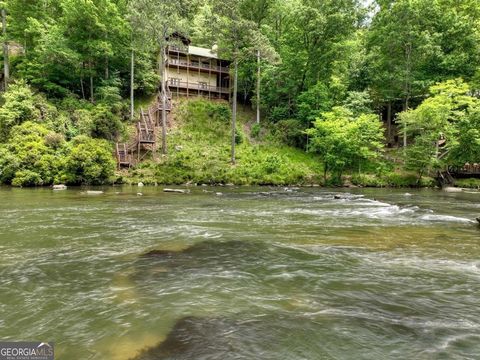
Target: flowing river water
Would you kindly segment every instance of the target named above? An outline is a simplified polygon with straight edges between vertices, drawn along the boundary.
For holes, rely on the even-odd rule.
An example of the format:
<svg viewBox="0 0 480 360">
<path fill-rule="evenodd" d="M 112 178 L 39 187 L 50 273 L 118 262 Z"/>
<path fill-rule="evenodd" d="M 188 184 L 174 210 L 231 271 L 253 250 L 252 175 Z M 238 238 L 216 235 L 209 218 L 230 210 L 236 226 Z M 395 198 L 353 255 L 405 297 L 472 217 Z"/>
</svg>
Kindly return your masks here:
<svg viewBox="0 0 480 360">
<path fill-rule="evenodd" d="M 269 359 L 274 360 L 361 359 L 480 359 L 480 229 L 473 219 L 480 215 L 480 193 L 449 193 L 431 190 L 327 189 L 313 188 L 290 189 L 276 188 L 192 188 L 189 194 L 163 193 L 161 187 L 104 188 L 104 195 L 87 195 L 80 187 L 61 191 L 0 188 L 0 340 L 55 341 L 56 359 L 135 360 L 163 359 L 190 360 Z"/>
</svg>

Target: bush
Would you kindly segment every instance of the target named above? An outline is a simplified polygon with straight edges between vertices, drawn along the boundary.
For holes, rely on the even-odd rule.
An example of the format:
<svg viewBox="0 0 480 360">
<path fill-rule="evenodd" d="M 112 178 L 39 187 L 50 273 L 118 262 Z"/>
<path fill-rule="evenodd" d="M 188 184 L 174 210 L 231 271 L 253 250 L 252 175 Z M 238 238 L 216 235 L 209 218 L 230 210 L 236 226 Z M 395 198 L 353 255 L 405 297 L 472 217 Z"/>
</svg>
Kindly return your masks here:
<svg viewBox="0 0 480 360">
<path fill-rule="evenodd" d="M 237 127 L 235 133 L 235 143 L 238 145 L 244 142 L 244 140 L 245 136 L 242 130 Z"/>
<path fill-rule="evenodd" d="M 38 116 L 38 111 L 35 106 L 34 97 L 33 93 L 30 87 L 23 82 L 19 82 L 17 83 L 11 84 L 7 92 L 3 94 L 4 99 L 4 103 L 0 108 L 0 141 L 4 141 L 7 140 L 11 129 L 15 126 L 29 120 L 35 120 Z"/>
<path fill-rule="evenodd" d="M 12 152 L 7 149 L 7 146 L 0 146 L 0 183 L 7 184 L 11 183 L 12 180 L 15 176 L 16 172 L 20 166 L 19 162 L 16 156 Z"/>
<path fill-rule="evenodd" d="M 261 129 L 260 124 L 256 123 L 251 127 L 251 135 L 253 138 L 257 139 L 259 138 Z"/>
<path fill-rule="evenodd" d="M 295 147 L 305 149 L 307 136 L 304 132 L 306 130 L 306 126 L 301 121 L 294 119 L 289 119 L 285 120 L 282 120 L 276 123 L 274 130 L 274 135 L 282 142 L 287 145 Z"/>
<path fill-rule="evenodd" d="M 32 186 L 43 185 L 43 181 L 41 177 L 38 173 L 28 170 L 23 170 L 15 173 L 15 176 L 12 181 L 12 185 L 15 186 L 21 187 L 26 186 Z"/>
<path fill-rule="evenodd" d="M 354 174 L 351 178 L 351 183 L 358 186 L 367 187 L 383 187 L 387 186 L 387 182 L 385 178 L 377 175 L 371 174 Z"/>
<path fill-rule="evenodd" d="M 232 115 L 230 107 L 226 104 L 222 103 L 219 103 L 207 102 L 207 112 L 209 116 L 210 117 L 217 121 L 228 122 L 230 121 Z"/>
<path fill-rule="evenodd" d="M 114 173 L 116 164 L 113 158 L 111 145 L 107 141 L 103 140 L 89 138 L 85 136 L 80 136 L 72 140 L 73 145 L 68 155 L 65 160 L 65 168 L 62 180 L 68 183 L 79 184 L 102 184 L 107 182 Z"/>
<path fill-rule="evenodd" d="M 63 135 L 58 133 L 52 132 L 51 132 L 46 135 L 44 139 L 47 146 L 52 148 L 57 149 L 61 147 L 65 140 Z"/>
<path fill-rule="evenodd" d="M 386 179 L 388 185 L 394 187 L 416 187 L 421 185 L 420 180 L 416 174 L 408 173 L 391 173 L 387 174 Z"/>
<path fill-rule="evenodd" d="M 122 129 L 122 124 L 118 116 L 112 113 L 108 106 L 102 104 L 96 107 L 92 114 L 91 132 L 91 136 L 95 138 L 101 138 L 113 141 L 118 137 Z"/>
<path fill-rule="evenodd" d="M 467 178 L 465 179 L 459 179 L 455 181 L 455 186 L 459 187 L 468 188 L 480 189 L 480 179 L 472 178 Z"/>
<path fill-rule="evenodd" d="M 265 157 L 263 164 L 263 168 L 267 174 L 271 174 L 277 172 L 284 161 L 278 156 L 274 154 L 270 154 Z"/>
<path fill-rule="evenodd" d="M 14 127 L 11 131 L 11 137 L 8 143 L 4 146 L 2 152 L 5 154 L 0 157 L 0 164 L 2 168 L 0 179 L 2 183 L 13 183 L 14 178 L 18 179 L 14 182 L 20 186 L 39 185 L 39 181 L 28 180 L 35 178 L 29 173 L 22 173 L 25 171 L 33 172 L 41 178 L 41 183 L 46 184 L 53 182 L 54 178 L 58 173 L 62 165 L 62 161 L 64 149 L 64 143 L 51 142 L 47 141 L 48 137 L 54 138 L 61 137 L 61 135 L 49 132 L 43 125 L 34 123 L 29 121 Z"/>
</svg>

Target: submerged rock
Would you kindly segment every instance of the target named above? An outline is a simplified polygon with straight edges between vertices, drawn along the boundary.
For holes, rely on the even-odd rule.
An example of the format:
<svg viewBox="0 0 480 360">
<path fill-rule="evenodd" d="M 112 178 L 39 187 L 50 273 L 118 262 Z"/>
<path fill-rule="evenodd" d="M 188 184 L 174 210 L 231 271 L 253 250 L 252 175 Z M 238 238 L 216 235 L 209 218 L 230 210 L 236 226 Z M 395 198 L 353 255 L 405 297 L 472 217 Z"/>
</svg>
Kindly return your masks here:
<svg viewBox="0 0 480 360">
<path fill-rule="evenodd" d="M 480 217 L 477 217 L 476 219 L 479 224 L 480 224 Z"/>
<path fill-rule="evenodd" d="M 256 322 L 242 322 L 230 319 L 214 318 L 202 318 L 190 316 L 178 320 L 170 332 L 165 340 L 156 346 L 146 349 L 132 360 L 147 360 L 178 359 L 187 360 L 210 359 L 232 359 L 241 354 L 247 355 L 248 349 L 245 345 L 249 339 L 256 339 L 261 335 L 256 333 L 254 326 Z"/>
<path fill-rule="evenodd" d="M 167 258 L 171 257 L 176 254 L 180 252 L 179 251 L 165 250 L 157 249 L 155 249 L 141 255 L 141 258 Z"/>
<path fill-rule="evenodd" d="M 278 257 L 283 257 L 293 261 L 297 259 L 306 259 L 311 260 L 319 258 L 317 254 L 309 254 L 300 250 L 278 246 L 271 249 L 267 244 L 256 241 L 238 241 L 234 240 L 228 241 L 206 240 L 178 250 L 164 249 L 154 249 L 139 256 L 134 265 L 135 271 L 132 275 L 135 280 L 143 282 L 162 281 L 158 276 L 158 268 L 176 273 L 180 276 L 187 274 L 207 273 L 216 274 L 221 273 L 227 269 L 232 272 L 240 271 L 242 276 L 255 278 L 255 274 L 262 269 L 266 270 L 271 262 Z"/>
</svg>

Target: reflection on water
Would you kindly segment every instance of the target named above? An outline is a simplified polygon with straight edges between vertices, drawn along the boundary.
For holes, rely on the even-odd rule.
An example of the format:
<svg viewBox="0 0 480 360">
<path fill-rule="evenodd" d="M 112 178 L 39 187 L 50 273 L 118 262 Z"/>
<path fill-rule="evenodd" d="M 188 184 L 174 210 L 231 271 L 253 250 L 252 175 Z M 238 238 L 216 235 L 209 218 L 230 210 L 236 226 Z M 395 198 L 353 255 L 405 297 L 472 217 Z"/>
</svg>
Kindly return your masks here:
<svg viewBox="0 0 480 360">
<path fill-rule="evenodd" d="M 0 338 L 7 340 L 54 340 L 59 359 L 137 360 L 158 359 L 407 359 L 474 359 L 480 352 L 480 230 L 473 220 L 480 212 L 480 193 L 444 193 L 436 191 L 351 190 L 300 189 L 295 190 L 256 188 L 222 189 L 223 197 L 194 188 L 190 194 L 166 194 L 157 188 L 142 188 L 143 197 L 136 197 L 136 187 L 106 189 L 105 195 L 91 197 L 74 188 L 66 191 L 0 189 Z"/>
</svg>

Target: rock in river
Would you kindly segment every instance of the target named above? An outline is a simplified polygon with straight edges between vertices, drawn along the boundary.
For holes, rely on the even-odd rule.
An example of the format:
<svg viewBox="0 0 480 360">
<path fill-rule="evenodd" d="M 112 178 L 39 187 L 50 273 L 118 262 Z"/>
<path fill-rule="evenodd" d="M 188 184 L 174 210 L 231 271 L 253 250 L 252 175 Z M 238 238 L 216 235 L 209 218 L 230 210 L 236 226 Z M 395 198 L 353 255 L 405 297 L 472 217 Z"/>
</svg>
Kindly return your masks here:
<svg viewBox="0 0 480 360">
<path fill-rule="evenodd" d="M 57 191 L 60 190 L 66 190 L 67 188 L 67 186 L 63 184 L 57 184 L 59 185 L 54 185 L 53 184 L 52 189 Z"/>
<path fill-rule="evenodd" d="M 163 192 L 174 193 L 189 193 L 189 190 L 177 189 L 164 188 L 163 191 Z"/>
</svg>

